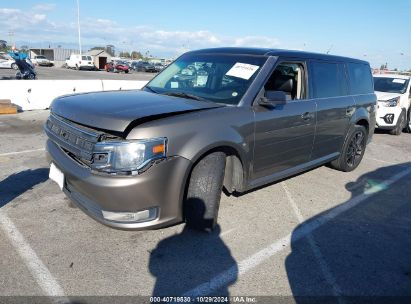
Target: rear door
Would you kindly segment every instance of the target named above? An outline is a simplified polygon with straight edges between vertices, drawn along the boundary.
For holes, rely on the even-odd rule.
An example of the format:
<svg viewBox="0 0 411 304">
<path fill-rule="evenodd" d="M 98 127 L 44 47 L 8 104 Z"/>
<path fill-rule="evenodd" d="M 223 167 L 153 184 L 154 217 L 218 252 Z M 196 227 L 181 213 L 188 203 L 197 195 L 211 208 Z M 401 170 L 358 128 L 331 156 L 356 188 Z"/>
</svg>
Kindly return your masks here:
<svg viewBox="0 0 411 304">
<path fill-rule="evenodd" d="M 290 170 L 309 161 L 314 138 L 316 105 L 314 100 L 309 100 L 307 97 L 309 93 L 307 83 L 307 64 L 305 60 L 286 59 L 282 59 L 276 66 L 270 77 L 264 87 L 264 91 L 283 91 L 290 97 L 286 104 L 273 107 L 259 105 L 256 101 L 253 107 L 255 118 L 255 139 L 253 169 L 253 174 L 254 184 L 263 183 L 265 179 L 269 179 L 277 174 L 281 174 Z M 287 85 L 291 80 L 292 86 Z"/>
<path fill-rule="evenodd" d="M 345 140 L 345 135 L 349 127 L 350 120 L 355 111 L 355 102 L 353 97 L 348 94 L 348 85 L 346 68 L 344 63 L 316 60 L 310 60 L 311 97 L 317 101 L 317 120 L 316 133 L 312 155 L 311 159 L 313 160 L 339 153 Z"/>
</svg>

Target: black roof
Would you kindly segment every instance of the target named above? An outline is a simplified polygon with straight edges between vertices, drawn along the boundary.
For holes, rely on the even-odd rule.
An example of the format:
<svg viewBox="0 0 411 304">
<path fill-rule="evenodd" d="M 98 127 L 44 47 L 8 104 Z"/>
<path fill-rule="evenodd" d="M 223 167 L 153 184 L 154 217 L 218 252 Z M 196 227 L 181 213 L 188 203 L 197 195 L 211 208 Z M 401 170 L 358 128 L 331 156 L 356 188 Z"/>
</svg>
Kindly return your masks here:
<svg viewBox="0 0 411 304">
<path fill-rule="evenodd" d="M 315 53 L 302 51 L 292 50 L 277 49 L 263 48 L 256 48 L 234 47 L 223 47 L 219 48 L 215 48 L 203 49 L 192 51 L 189 53 L 197 54 L 204 53 L 220 53 L 244 55 L 271 56 L 297 57 L 301 58 L 314 59 L 324 60 L 343 61 L 347 61 L 364 63 L 368 64 L 368 62 L 363 60 L 352 58 L 340 56 L 325 54 Z"/>
</svg>

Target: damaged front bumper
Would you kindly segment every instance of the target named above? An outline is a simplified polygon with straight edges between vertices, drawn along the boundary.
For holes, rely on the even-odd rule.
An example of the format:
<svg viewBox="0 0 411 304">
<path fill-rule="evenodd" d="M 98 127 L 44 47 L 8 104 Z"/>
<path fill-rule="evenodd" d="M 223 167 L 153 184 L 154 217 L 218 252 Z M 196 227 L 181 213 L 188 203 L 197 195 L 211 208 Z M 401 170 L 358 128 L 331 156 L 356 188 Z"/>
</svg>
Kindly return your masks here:
<svg viewBox="0 0 411 304">
<path fill-rule="evenodd" d="M 47 140 L 48 161 L 53 164 L 64 173 L 64 180 L 63 191 L 77 206 L 94 219 L 103 224 L 114 228 L 128 230 L 136 230 L 160 228 L 181 222 L 183 218 L 182 211 L 182 204 L 187 176 L 192 162 L 182 157 L 170 157 L 152 165 L 147 171 L 135 176 L 117 176 L 106 174 L 97 174 L 93 172 L 86 166 L 81 164 L 71 157 L 53 141 Z"/>
</svg>

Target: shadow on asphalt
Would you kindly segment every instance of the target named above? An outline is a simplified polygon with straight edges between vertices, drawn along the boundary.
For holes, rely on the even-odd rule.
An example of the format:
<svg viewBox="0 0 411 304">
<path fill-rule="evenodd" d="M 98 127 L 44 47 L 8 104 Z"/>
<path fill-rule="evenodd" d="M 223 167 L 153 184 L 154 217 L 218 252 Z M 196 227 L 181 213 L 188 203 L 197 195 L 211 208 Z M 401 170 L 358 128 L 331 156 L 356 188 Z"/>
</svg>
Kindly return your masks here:
<svg viewBox="0 0 411 304">
<path fill-rule="evenodd" d="M 352 193 L 351 198 L 357 197 L 366 193 L 374 192 L 374 194 L 355 206 L 335 216 L 337 208 L 344 208 L 342 204 L 310 219 L 301 224 L 293 231 L 291 247 L 292 251 L 286 260 L 286 270 L 294 298 L 297 303 L 338 303 L 341 299 L 346 303 L 410 303 L 411 299 L 411 173 L 388 186 L 381 183 L 396 174 L 410 168 L 411 162 L 399 165 L 384 167 L 363 175 L 355 182 L 346 184 L 347 189 Z M 329 221 L 314 230 L 308 236 L 304 233 L 312 225 L 328 216 Z M 322 298 L 331 295 L 346 297 L 347 298 Z M 348 201 L 344 204 L 352 204 L 354 201 Z M 393 296 L 397 298 L 387 298 Z"/>
<path fill-rule="evenodd" d="M 45 182 L 48 178 L 49 168 L 38 168 L 40 169 L 31 170 L 31 169 L 16 173 L 9 176 L 5 179 L 0 182 L 0 208 L 4 206 L 22 194 L 31 189 L 38 184 Z"/>
<path fill-rule="evenodd" d="M 220 237 L 221 228 L 217 225 L 215 229 L 209 233 L 192 230 L 186 226 L 180 234 L 174 235 L 159 242 L 157 246 L 150 254 L 149 267 L 150 272 L 156 279 L 155 285 L 152 294 L 154 296 L 180 296 L 209 281 L 228 269 L 234 270 L 235 275 L 232 281 L 214 293 L 219 296 L 229 296 L 228 287 L 236 282 L 238 275 L 238 267 L 229 249 Z M 196 204 L 204 210 L 204 202 L 195 198 Z M 194 292 L 191 296 L 200 295 L 204 294 Z"/>
</svg>

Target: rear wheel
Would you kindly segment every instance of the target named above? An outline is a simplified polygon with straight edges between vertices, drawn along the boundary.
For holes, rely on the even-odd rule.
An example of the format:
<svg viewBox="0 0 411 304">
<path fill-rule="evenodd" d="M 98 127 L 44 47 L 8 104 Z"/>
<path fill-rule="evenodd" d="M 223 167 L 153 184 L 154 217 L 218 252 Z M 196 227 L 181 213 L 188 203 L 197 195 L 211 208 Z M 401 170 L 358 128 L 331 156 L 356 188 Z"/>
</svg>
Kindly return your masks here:
<svg viewBox="0 0 411 304">
<path fill-rule="evenodd" d="M 366 128 L 360 125 L 355 125 L 351 131 L 344 144 L 339 158 L 331 162 L 331 166 L 336 169 L 341 171 L 348 172 L 352 171 L 357 168 L 361 161 L 365 152 L 368 134 Z"/>
<path fill-rule="evenodd" d="M 216 226 L 224 176 L 226 155 L 222 152 L 215 152 L 206 156 L 197 163 L 192 171 L 189 181 L 186 198 L 184 204 L 184 214 L 186 223 L 188 227 L 198 230 L 206 231 L 210 231 Z"/>
<path fill-rule="evenodd" d="M 406 122 L 405 111 L 403 110 L 400 115 L 397 121 L 397 123 L 394 129 L 390 130 L 390 134 L 393 135 L 399 135 L 401 134 L 403 129 L 405 126 Z"/>
</svg>

